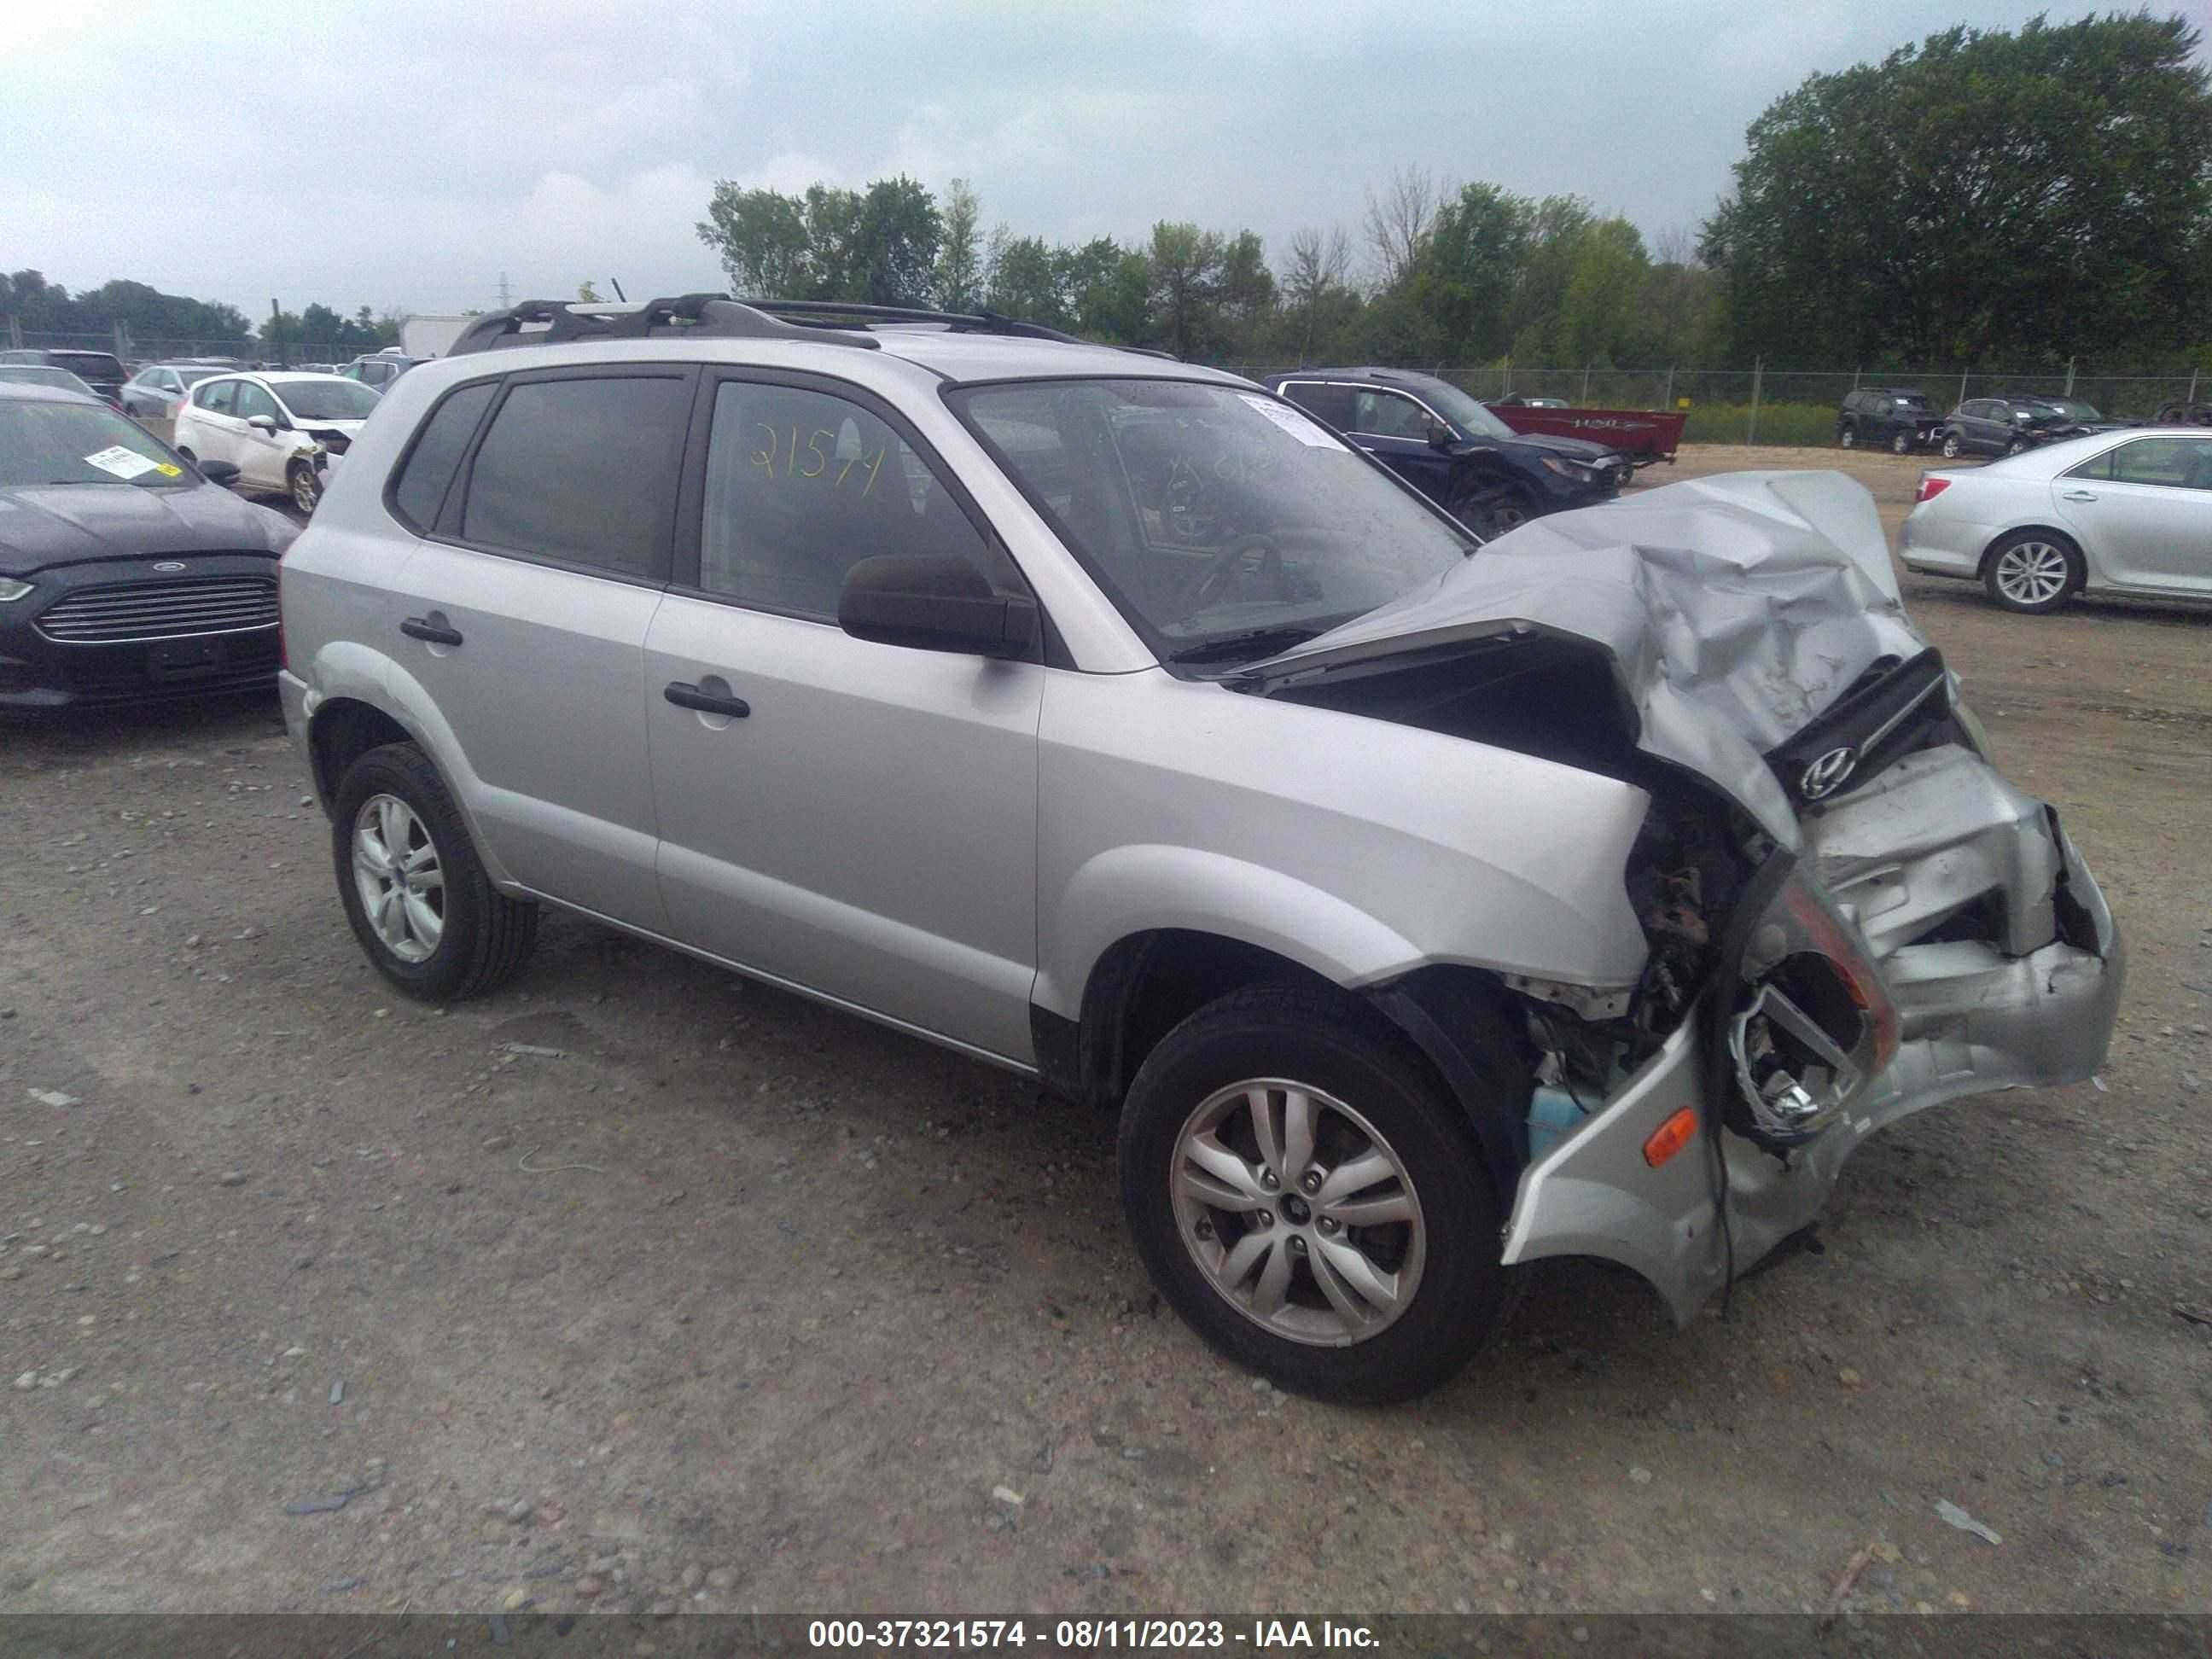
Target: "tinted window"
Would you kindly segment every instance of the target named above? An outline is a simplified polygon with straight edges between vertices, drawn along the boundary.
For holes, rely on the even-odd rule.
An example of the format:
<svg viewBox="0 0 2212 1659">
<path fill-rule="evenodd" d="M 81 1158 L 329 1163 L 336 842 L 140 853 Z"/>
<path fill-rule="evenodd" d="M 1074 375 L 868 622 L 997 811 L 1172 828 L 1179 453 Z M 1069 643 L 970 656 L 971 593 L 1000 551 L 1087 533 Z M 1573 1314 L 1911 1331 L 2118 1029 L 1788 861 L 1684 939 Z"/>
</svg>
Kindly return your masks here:
<svg viewBox="0 0 2212 1659">
<path fill-rule="evenodd" d="M 248 382 L 238 382 L 236 387 L 234 414 L 243 420 L 262 416 L 276 421 L 279 413 L 274 398 L 264 387 Z"/>
<path fill-rule="evenodd" d="M 1412 399 L 1396 393 L 1361 391 L 1354 395 L 1354 410 L 1352 429 L 1364 434 L 1425 441 L 1428 424 L 1428 415 Z"/>
<path fill-rule="evenodd" d="M 1340 429 L 1349 429 L 1354 418 L 1353 392 L 1347 387 L 1310 383 L 1292 383 L 1284 386 L 1282 395 Z"/>
<path fill-rule="evenodd" d="M 48 354 L 48 361 L 53 364 L 68 369 L 82 377 L 97 380 L 121 381 L 127 377 L 120 361 L 112 354 L 87 351 L 60 350 Z"/>
<path fill-rule="evenodd" d="M 497 386 L 495 380 L 463 387 L 447 397 L 431 416 L 407 457 L 393 489 L 392 501 L 403 518 L 419 531 L 434 525 L 457 465 Z"/>
<path fill-rule="evenodd" d="M 689 387 L 683 379 L 622 375 L 522 383 L 511 386 L 473 460 L 461 524 L 463 538 L 638 576 L 661 577 L 666 574 L 673 493 L 689 406 Z"/>
<path fill-rule="evenodd" d="M 785 386 L 728 380 L 716 389 L 708 453 L 701 531 L 701 587 L 746 604 L 813 617 L 835 617 L 844 576 L 861 559 L 887 555 L 962 558 L 1002 589 L 1018 584 L 928 465 L 891 428 L 867 410 L 830 394 Z"/>
</svg>

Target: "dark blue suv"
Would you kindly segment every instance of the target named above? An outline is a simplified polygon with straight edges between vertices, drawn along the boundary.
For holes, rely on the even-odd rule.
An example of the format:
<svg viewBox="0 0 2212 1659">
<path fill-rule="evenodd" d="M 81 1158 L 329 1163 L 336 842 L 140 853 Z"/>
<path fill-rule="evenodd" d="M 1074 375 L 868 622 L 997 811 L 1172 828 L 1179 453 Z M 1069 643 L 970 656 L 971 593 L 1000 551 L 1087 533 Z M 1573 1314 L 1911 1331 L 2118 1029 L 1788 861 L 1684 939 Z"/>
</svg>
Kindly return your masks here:
<svg viewBox="0 0 2212 1659">
<path fill-rule="evenodd" d="M 1610 500 L 1632 473 L 1630 458 L 1593 441 L 1558 436 L 1516 434 L 1478 400 L 1443 380 L 1415 373 L 1372 368 L 1300 369 L 1262 377 L 1267 386 L 1326 422 L 1478 532 L 1493 537 L 1534 516 Z"/>
</svg>

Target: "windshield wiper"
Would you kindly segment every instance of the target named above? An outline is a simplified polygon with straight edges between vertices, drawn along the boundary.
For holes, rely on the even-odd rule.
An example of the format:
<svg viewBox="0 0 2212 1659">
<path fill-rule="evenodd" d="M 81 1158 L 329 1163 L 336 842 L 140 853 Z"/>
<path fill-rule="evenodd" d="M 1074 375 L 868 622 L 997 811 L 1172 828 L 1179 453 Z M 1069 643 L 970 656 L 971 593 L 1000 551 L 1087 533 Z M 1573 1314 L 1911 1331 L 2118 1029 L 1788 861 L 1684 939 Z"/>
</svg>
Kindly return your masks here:
<svg viewBox="0 0 2212 1659">
<path fill-rule="evenodd" d="M 1285 650 L 1316 637 L 1322 630 L 1297 625 L 1279 625 L 1226 635 L 1206 640 L 1170 653 L 1166 659 L 1174 663 L 1191 663 L 1264 656 Z"/>
</svg>

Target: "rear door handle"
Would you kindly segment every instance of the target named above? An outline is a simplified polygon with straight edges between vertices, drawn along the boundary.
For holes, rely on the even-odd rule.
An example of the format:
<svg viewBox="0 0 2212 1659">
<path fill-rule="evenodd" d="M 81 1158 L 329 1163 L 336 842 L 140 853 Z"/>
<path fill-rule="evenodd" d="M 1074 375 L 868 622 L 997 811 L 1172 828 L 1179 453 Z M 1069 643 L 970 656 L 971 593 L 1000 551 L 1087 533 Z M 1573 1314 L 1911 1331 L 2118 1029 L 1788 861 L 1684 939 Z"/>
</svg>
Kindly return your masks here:
<svg viewBox="0 0 2212 1659">
<path fill-rule="evenodd" d="M 671 703 L 682 708 L 738 718 L 749 717 L 750 706 L 744 700 L 732 696 L 720 696 L 703 691 L 695 684 L 678 682 L 670 684 L 665 688 L 664 697 Z"/>
<path fill-rule="evenodd" d="M 2077 489 L 2063 493 L 2062 499 L 2070 501 L 2085 502 L 2094 502 L 2099 499 L 2098 495 L 2088 491 Z"/>
<path fill-rule="evenodd" d="M 400 623 L 400 631 L 408 636 L 428 642 L 457 647 L 464 643 L 464 637 L 459 631 L 450 627 L 434 624 L 422 617 L 408 617 Z"/>
</svg>

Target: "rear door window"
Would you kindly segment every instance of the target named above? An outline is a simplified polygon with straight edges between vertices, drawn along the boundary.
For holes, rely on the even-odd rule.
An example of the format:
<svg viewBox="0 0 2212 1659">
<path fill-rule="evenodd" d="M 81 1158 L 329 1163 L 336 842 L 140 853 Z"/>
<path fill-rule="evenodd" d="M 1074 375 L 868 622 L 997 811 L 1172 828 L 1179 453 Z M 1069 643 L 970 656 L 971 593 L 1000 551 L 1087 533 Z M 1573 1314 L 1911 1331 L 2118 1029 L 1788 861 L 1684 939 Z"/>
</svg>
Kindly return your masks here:
<svg viewBox="0 0 2212 1659">
<path fill-rule="evenodd" d="M 194 393 L 194 403 L 200 407 L 217 415 L 228 415 L 234 412 L 235 397 L 240 382 L 234 380 L 223 380 L 203 384 Z"/>
<path fill-rule="evenodd" d="M 1284 385 L 1281 395 L 1340 430 L 1349 429 L 1355 416 L 1353 392 L 1350 387 L 1311 382 L 1293 382 Z"/>
<path fill-rule="evenodd" d="M 640 580 L 665 581 L 668 575 L 674 501 L 690 403 L 691 374 L 630 371 L 512 382 L 480 442 L 471 466 L 458 528 L 464 541 Z"/>
</svg>

